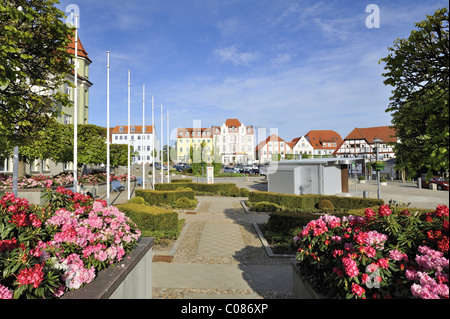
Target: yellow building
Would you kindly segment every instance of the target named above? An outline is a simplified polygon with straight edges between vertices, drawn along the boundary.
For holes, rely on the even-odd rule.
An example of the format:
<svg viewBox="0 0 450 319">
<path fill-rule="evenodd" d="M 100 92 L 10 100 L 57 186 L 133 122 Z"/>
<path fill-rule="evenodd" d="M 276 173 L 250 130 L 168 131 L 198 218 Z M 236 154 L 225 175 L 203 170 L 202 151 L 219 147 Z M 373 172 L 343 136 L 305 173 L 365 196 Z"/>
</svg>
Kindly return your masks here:
<svg viewBox="0 0 450 319">
<path fill-rule="evenodd" d="M 202 160 L 208 163 L 212 162 L 211 161 L 213 148 L 213 139 L 210 128 L 177 128 L 177 158 L 178 162 L 189 163 L 195 162 L 200 163 Z M 193 149 L 193 162 L 190 158 L 190 152 L 191 146 Z M 203 158 L 201 152 L 203 148 Z"/>
</svg>

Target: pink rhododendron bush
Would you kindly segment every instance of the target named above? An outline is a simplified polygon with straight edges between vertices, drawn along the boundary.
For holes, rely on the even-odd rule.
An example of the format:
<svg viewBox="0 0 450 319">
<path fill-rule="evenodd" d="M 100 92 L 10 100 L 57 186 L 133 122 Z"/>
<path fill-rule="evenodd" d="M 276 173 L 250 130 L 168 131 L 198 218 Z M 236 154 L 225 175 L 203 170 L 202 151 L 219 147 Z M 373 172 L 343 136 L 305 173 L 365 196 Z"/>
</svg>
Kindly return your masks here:
<svg viewBox="0 0 450 319">
<path fill-rule="evenodd" d="M 376 213 L 371 209 L 365 209 L 365 217 L 348 216 L 340 218 L 335 216 L 325 215 L 307 224 L 299 235 L 294 238 L 298 245 L 297 259 L 300 273 L 316 292 L 323 294 L 328 298 L 400 298 L 449 299 L 449 210 L 447 206 L 438 206 L 435 211 L 425 212 L 411 212 L 406 209 L 392 208 L 383 204 Z"/>
<path fill-rule="evenodd" d="M 25 199 L 17 198 L 11 193 L 5 194 L 0 200 L 0 299 L 19 298 L 56 298 L 62 296 L 66 291 L 79 288 L 83 285 L 93 281 L 98 271 L 122 259 L 136 247 L 140 232 L 134 223 L 114 206 L 107 207 L 106 201 L 94 201 L 89 197 L 60 187 L 54 192 L 49 190 L 47 194 L 49 202 L 45 207 L 29 205 Z"/>
</svg>

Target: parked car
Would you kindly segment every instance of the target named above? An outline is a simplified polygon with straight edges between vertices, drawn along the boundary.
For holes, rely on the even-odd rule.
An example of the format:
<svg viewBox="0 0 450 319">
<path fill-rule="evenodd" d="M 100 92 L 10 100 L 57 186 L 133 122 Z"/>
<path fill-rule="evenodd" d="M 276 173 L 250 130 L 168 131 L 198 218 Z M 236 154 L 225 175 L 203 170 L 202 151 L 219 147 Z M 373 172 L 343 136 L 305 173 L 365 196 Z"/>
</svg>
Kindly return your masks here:
<svg viewBox="0 0 450 319">
<path fill-rule="evenodd" d="M 173 168 L 180 172 L 182 172 L 183 170 L 187 170 L 191 167 L 185 163 L 181 163 L 181 162 L 179 163 L 174 165 Z"/>
<path fill-rule="evenodd" d="M 228 166 L 227 166 L 223 168 L 223 172 L 226 173 L 240 173 L 240 172 L 239 168 Z"/>
<path fill-rule="evenodd" d="M 427 180 L 425 176 L 422 176 L 421 179 L 421 184 L 423 188 L 430 188 L 430 184 L 436 184 L 438 190 L 449 190 L 449 185 L 448 181 L 438 176 L 433 177 L 428 180 Z"/>
<path fill-rule="evenodd" d="M 161 163 L 155 163 L 155 169 L 160 170 L 161 168 Z M 163 165 L 163 169 L 166 170 L 167 170 L 167 166 L 165 165 Z"/>
</svg>

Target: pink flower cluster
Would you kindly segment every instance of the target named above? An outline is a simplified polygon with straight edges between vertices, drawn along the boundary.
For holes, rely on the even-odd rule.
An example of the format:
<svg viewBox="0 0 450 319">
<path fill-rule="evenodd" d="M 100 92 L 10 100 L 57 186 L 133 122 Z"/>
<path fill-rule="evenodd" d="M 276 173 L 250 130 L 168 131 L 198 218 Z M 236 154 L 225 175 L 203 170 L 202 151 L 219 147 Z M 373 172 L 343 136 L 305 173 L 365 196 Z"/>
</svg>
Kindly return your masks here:
<svg viewBox="0 0 450 319">
<path fill-rule="evenodd" d="M 138 239 L 140 235 L 138 230 L 136 234 L 130 232 L 129 218 L 127 217 L 114 206 L 105 207 L 102 202 L 97 201 L 93 203 L 92 209 L 87 218 L 82 218 L 83 216 L 67 210 L 63 208 L 55 212 L 54 216 L 46 221 L 47 225 L 57 226 L 59 231 L 54 236 L 51 245 L 55 247 L 62 247 L 62 245 L 73 244 L 81 250 L 83 257 L 88 257 L 92 256 L 96 259 L 102 262 L 107 260 L 111 263 L 116 261 L 120 261 L 125 253 L 122 243 L 130 243 L 134 240 Z M 110 242 L 111 246 L 106 249 L 104 242 Z"/>
<path fill-rule="evenodd" d="M 90 283 L 95 277 L 95 270 L 93 266 L 88 269 L 85 268 L 83 260 L 80 258 L 78 254 L 73 253 L 63 260 L 63 264 L 67 265 L 67 269 L 64 273 L 63 278 L 65 281 L 66 287 L 70 289 L 77 289 L 81 287 L 85 283 Z"/>
<path fill-rule="evenodd" d="M 420 246 L 418 250 L 420 254 L 416 255 L 415 260 L 419 266 L 419 270 L 406 270 L 406 276 L 408 279 L 416 282 L 411 287 L 411 291 L 414 297 L 425 299 L 434 299 L 449 298 L 449 288 L 448 284 L 449 277 L 448 279 L 449 260 L 443 256 L 443 253 L 438 251 L 433 250 L 426 246 Z M 447 273 L 443 273 L 446 268 Z"/>
<path fill-rule="evenodd" d="M 11 290 L 4 286 L 0 284 L 0 299 L 12 299 L 13 297 L 13 292 Z"/>
</svg>

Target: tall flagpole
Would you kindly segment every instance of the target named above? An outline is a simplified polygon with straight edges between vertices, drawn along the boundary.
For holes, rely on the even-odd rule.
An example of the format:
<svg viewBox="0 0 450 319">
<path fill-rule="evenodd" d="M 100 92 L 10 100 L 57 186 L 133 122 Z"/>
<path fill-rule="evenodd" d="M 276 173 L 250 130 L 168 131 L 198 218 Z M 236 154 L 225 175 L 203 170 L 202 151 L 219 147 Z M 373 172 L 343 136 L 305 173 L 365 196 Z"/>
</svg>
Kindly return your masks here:
<svg viewBox="0 0 450 319">
<path fill-rule="evenodd" d="M 130 131 L 131 133 L 130 106 L 130 70 L 128 70 L 128 136 L 127 140 L 128 144 L 128 173 L 127 180 L 128 180 L 127 184 L 128 198 L 129 201 L 130 197 L 130 177 L 131 173 L 130 164 L 131 166 L 130 159 L 130 142 L 131 136 Z"/>
<path fill-rule="evenodd" d="M 167 183 L 170 183 L 170 149 L 169 145 L 170 141 L 169 128 L 169 110 L 167 110 L 167 146 L 167 160 L 168 164 L 167 173 Z"/>
<path fill-rule="evenodd" d="M 107 166 L 107 204 L 109 207 L 110 203 L 110 53 L 111 52 L 107 51 Z"/>
<path fill-rule="evenodd" d="M 161 103 L 161 139 L 160 150 L 161 168 L 161 183 L 164 183 L 163 168 L 163 159 L 164 161 L 163 153 L 163 106 Z"/>
<path fill-rule="evenodd" d="M 143 86 L 143 117 L 142 136 L 142 154 L 143 154 L 141 158 L 142 159 L 143 181 L 143 189 L 145 189 L 145 179 L 146 181 L 145 174 L 145 132 L 144 133 L 145 127 L 145 83 Z"/>
<path fill-rule="evenodd" d="M 78 15 L 75 15 L 75 59 L 74 80 L 75 84 L 74 103 L 74 161 L 73 166 L 74 183 L 73 181 L 74 192 L 77 193 L 78 191 L 78 187 L 77 178 L 78 180 L 77 167 L 78 163 L 77 152 L 78 145 L 77 140 L 78 134 L 77 130 L 78 120 L 78 65 L 77 67 L 78 61 L 77 62 L 78 56 Z"/>
<path fill-rule="evenodd" d="M 154 123 L 154 98 L 152 94 L 152 155 L 151 153 L 152 159 L 152 187 L 153 191 L 155 189 L 154 184 L 155 186 L 155 164 L 156 140 L 155 136 L 156 134 Z"/>
</svg>

